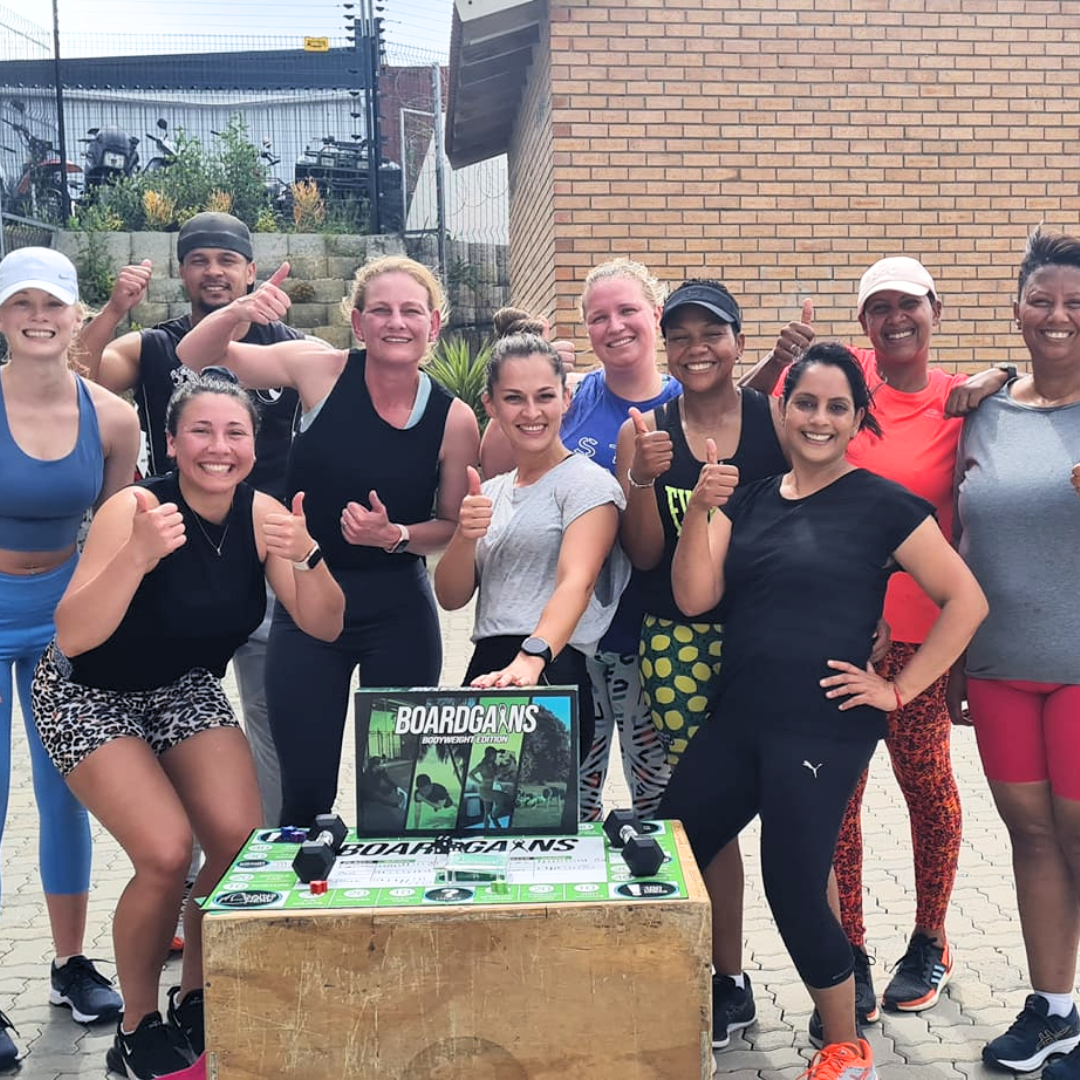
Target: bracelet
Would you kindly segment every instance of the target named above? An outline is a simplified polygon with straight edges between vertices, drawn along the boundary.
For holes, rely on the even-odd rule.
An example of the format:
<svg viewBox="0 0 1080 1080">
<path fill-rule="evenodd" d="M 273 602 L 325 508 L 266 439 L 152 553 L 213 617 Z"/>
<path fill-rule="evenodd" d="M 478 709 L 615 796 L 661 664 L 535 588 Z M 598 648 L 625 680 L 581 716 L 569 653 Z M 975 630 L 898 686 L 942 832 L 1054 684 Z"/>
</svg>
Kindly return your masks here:
<svg viewBox="0 0 1080 1080">
<path fill-rule="evenodd" d="M 646 489 L 653 488 L 655 484 L 655 478 L 654 478 L 646 483 L 641 483 L 635 480 L 630 469 L 627 472 L 627 477 L 630 487 L 637 489 Z"/>
<path fill-rule="evenodd" d="M 896 705 L 895 706 L 896 710 L 903 709 L 904 705 L 899 689 L 894 681 L 890 681 L 890 686 L 891 684 L 894 693 Z"/>
</svg>

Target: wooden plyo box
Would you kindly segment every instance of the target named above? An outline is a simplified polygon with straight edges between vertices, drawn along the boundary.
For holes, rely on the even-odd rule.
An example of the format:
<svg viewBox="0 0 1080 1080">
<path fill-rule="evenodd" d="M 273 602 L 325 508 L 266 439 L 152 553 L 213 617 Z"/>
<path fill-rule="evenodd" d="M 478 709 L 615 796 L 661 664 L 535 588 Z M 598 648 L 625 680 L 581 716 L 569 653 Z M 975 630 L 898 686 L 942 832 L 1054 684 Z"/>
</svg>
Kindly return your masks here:
<svg viewBox="0 0 1080 1080">
<path fill-rule="evenodd" d="M 213 1080 L 576 1080 L 695 1080 L 712 1076 L 709 900 L 679 825 L 674 828 L 689 897 L 671 900 L 335 910 L 214 912 L 203 921 L 208 1076 Z"/>
</svg>

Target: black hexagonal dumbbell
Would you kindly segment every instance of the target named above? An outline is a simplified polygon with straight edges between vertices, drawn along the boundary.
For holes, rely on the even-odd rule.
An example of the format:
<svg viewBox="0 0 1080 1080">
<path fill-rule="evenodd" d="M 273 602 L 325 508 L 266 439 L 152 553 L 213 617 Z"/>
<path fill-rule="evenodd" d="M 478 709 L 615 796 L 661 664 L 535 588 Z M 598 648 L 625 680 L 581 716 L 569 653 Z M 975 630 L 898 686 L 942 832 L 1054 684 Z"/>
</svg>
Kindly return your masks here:
<svg viewBox="0 0 1080 1080">
<path fill-rule="evenodd" d="M 347 829 L 340 816 L 328 814 L 317 815 L 313 825 L 308 831 L 308 840 L 302 843 L 293 861 L 293 869 L 300 881 L 304 883 L 327 879 L 347 835 Z"/>
<path fill-rule="evenodd" d="M 642 827 L 641 822 L 633 812 L 628 810 L 611 810 L 604 823 L 604 831 L 612 847 L 619 849 L 632 875 L 636 877 L 646 877 L 654 875 L 666 859 L 663 850 L 655 839 L 641 833 Z"/>
</svg>

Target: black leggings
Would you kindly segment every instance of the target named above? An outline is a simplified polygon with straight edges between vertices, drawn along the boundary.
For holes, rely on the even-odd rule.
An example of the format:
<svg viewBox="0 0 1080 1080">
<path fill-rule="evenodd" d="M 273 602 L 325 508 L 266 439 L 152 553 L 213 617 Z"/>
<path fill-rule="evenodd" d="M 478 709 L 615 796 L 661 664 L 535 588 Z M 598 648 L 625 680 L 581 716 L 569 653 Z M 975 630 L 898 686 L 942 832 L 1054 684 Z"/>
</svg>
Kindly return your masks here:
<svg viewBox="0 0 1080 1080">
<path fill-rule="evenodd" d="M 330 811 L 336 797 L 343 736 L 353 670 L 359 663 L 361 684 L 366 687 L 426 687 L 438 684 L 442 663 L 442 646 L 438 618 L 426 570 L 419 560 L 413 566 L 394 573 L 334 572 L 346 596 L 345 626 L 341 635 L 333 644 L 320 641 L 300 631 L 280 602 L 276 607 L 267 650 L 266 685 L 269 720 L 281 766 L 282 800 L 281 825 L 309 826 L 317 814 Z"/>
<path fill-rule="evenodd" d="M 579 764 L 585 759 L 593 740 L 595 723 L 592 702 L 592 686 L 585 655 L 568 645 L 544 670 L 540 678 L 543 685 L 576 686 L 578 690 L 579 746 Z M 511 663 L 518 653 L 526 635 L 495 636 L 477 641 L 463 681 L 467 687 L 476 676 L 499 670 Z"/>
<path fill-rule="evenodd" d="M 874 752 L 876 738 L 842 739 L 832 736 L 767 729 L 751 720 L 736 726 L 716 717 L 697 732 L 671 779 L 656 816 L 683 820 L 698 866 L 704 871 L 717 853 L 757 815 L 761 822 L 761 860 L 765 892 L 779 931 L 802 980 L 812 988 L 827 988 L 840 984 L 853 972 L 852 948 L 827 902 L 827 883 L 840 826 L 851 792 Z"/>
</svg>

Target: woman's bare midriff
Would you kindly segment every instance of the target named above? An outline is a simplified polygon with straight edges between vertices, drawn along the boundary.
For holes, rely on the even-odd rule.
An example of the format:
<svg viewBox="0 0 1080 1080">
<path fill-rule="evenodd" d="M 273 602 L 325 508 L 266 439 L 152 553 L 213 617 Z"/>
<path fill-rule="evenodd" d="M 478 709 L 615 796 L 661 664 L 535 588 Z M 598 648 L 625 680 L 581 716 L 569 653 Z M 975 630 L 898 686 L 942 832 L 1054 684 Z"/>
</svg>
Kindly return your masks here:
<svg viewBox="0 0 1080 1080">
<path fill-rule="evenodd" d="M 53 570 L 68 560 L 75 551 L 75 543 L 59 551 L 39 552 L 25 552 L 0 549 L 0 573 L 16 576 L 27 576 L 40 574 Z"/>
</svg>

